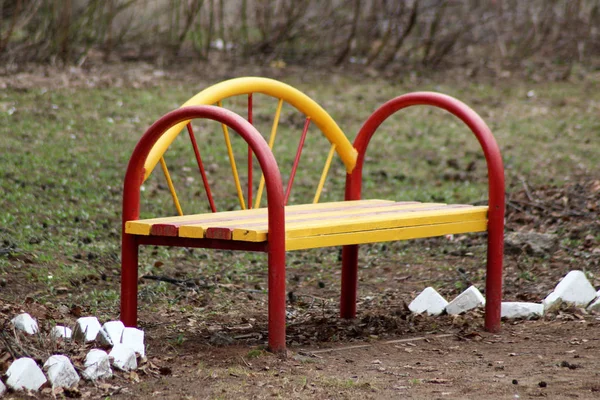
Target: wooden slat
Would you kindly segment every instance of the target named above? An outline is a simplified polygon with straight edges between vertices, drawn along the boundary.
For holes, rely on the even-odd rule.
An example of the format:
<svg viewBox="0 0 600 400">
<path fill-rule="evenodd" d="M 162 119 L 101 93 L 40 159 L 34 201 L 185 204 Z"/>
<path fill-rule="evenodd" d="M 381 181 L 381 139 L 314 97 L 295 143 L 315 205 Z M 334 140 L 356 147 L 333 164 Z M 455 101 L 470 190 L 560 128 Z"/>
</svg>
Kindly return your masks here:
<svg viewBox="0 0 600 400">
<path fill-rule="evenodd" d="M 177 237 L 178 235 L 178 228 L 168 224 L 153 224 L 150 229 L 150 234 L 156 236 L 164 236 Z"/>
<path fill-rule="evenodd" d="M 289 223 L 296 221 L 305 221 L 303 222 L 315 221 L 320 224 L 327 220 L 346 218 L 351 215 L 356 216 L 372 215 L 376 213 L 389 212 L 387 213 L 397 212 L 400 210 L 417 210 L 425 208 L 434 207 L 438 208 L 445 206 L 444 204 L 426 203 L 407 204 L 401 203 L 393 203 L 389 205 L 373 206 L 368 208 L 360 206 L 318 211 L 305 210 L 293 212 L 286 212 L 286 230 Z M 223 237 L 226 231 L 230 232 L 230 236 L 236 229 L 241 227 L 246 230 L 259 231 L 264 231 L 265 235 L 262 235 L 262 239 L 252 240 L 244 236 L 234 240 L 255 241 L 265 241 L 268 221 L 265 215 L 253 218 L 237 218 L 228 220 L 203 222 L 196 224 L 187 223 L 180 225 L 179 236 L 186 237 L 200 238 L 202 233 L 207 231 L 210 227 L 210 235 L 208 232 L 206 237 L 213 238 Z M 224 231 L 217 234 L 217 229 Z M 213 234 L 218 235 L 213 237 Z"/>
<path fill-rule="evenodd" d="M 149 235 L 153 224 L 171 224 L 179 226 L 183 223 L 193 223 L 193 221 L 224 221 L 242 217 L 247 218 L 267 215 L 267 208 L 257 208 L 259 209 L 246 210 L 224 211 L 224 212 L 188 215 L 158 218 L 129 221 L 125 223 L 125 232 L 129 234 L 142 235 Z M 358 200 L 356 201 L 344 201 L 315 204 L 308 204 L 288 206 L 285 208 L 286 212 L 286 216 L 292 214 L 309 210 L 319 211 L 320 210 L 328 210 L 337 208 L 342 209 L 361 207 L 377 207 L 386 204 L 394 204 L 394 201 L 384 200 Z M 416 202 L 400 202 L 404 204 L 419 204 Z"/>
<path fill-rule="evenodd" d="M 286 223 L 286 239 L 313 236 L 386 229 L 413 226 L 430 225 L 478 220 L 486 220 L 487 212 L 487 207 L 450 208 L 446 207 L 435 207 L 435 209 L 423 211 L 408 211 L 404 210 L 376 213 L 369 215 L 357 215 L 352 217 L 292 222 Z M 242 226 L 233 230 L 232 240 L 254 241 L 259 242 L 267 240 L 267 229 L 264 227 L 260 229 L 250 229 Z"/>
<path fill-rule="evenodd" d="M 319 248 L 344 245 L 374 243 L 430 237 L 441 236 L 449 234 L 456 234 L 472 232 L 481 232 L 487 230 L 487 220 L 471 221 L 423 226 L 396 228 L 372 231 L 367 233 L 363 231 L 310 237 L 295 238 L 286 240 L 286 250 L 297 250 L 313 248 Z"/>
</svg>

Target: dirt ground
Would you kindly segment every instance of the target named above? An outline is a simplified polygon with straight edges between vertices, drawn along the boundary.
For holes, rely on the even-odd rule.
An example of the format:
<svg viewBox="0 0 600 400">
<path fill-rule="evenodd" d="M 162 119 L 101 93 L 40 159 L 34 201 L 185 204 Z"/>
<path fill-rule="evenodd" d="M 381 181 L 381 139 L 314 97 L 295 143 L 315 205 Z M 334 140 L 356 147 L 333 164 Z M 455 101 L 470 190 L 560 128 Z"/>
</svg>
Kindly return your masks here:
<svg viewBox="0 0 600 400">
<path fill-rule="evenodd" d="M 406 335 L 399 339 L 387 341 L 376 341 L 354 347 L 341 345 L 317 350 L 299 347 L 291 349 L 292 355 L 286 360 L 278 360 L 272 355 L 246 361 L 247 349 L 235 346 L 220 349 L 200 348 L 177 355 L 180 361 L 170 377 L 161 377 L 140 386 L 132 393 L 139 397 L 158 396 L 169 398 L 191 397 L 252 398 L 280 397 L 285 398 L 443 398 L 447 399 L 543 397 L 556 398 L 592 398 L 600 396 L 598 378 L 600 363 L 598 335 L 599 327 L 598 319 L 584 320 L 573 321 L 533 321 L 504 326 L 503 334 L 491 335 L 477 330 L 466 335 L 458 334 Z M 202 365 L 210 365 L 207 371 Z"/>
<path fill-rule="evenodd" d="M 137 372 L 117 373 L 114 379 L 98 384 L 83 383 L 77 391 L 56 395 L 98 398 L 301 398 L 438 398 L 442 399 L 547 397 L 555 399 L 600 397 L 600 316 L 565 306 L 539 320 L 504 321 L 501 334 L 489 334 L 482 329 L 483 313 L 480 309 L 461 316 L 418 317 L 407 311 L 406 304 L 429 282 L 457 278 L 430 266 L 441 264 L 441 260 L 460 260 L 467 270 L 484 253 L 483 236 L 457 238 L 469 243 L 459 251 L 446 251 L 457 246 L 443 239 L 420 240 L 421 248 L 432 249 L 425 262 L 400 271 L 391 267 L 392 262 L 369 253 L 360 256 L 372 267 L 361 270 L 359 317 L 354 321 L 337 319 L 337 288 L 334 283 L 323 285 L 311 278 L 308 266 L 290 268 L 288 319 L 288 354 L 281 358 L 263 350 L 267 329 L 265 321 L 266 297 L 262 291 L 238 285 L 221 285 L 210 293 L 192 288 L 174 287 L 181 304 L 200 305 L 230 303 L 212 318 L 199 322 L 201 311 L 142 307 L 140 320 L 147 337 L 148 359 Z M 508 223 L 513 228 L 528 215 L 541 231 L 560 228 L 565 236 L 589 238 L 574 249 L 562 246 L 540 264 L 532 263 L 537 280 L 523 279 L 524 253 L 506 255 L 505 299 L 511 300 L 540 301 L 568 270 L 577 268 L 598 271 L 598 244 L 590 240 L 589 231 L 597 232 L 600 186 L 597 181 L 583 181 L 560 189 L 540 188 L 514 193 L 509 200 Z M 22 309 L 42 321 L 73 321 L 86 310 L 67 306 L 58 295 L 58 304 L 40 304 L 30 297 L 24 303 L 4 302 L 0 308 L 4 320 Z M 536 214 L 552 206 L 556 195 L 569 196 L 573 210 L 588 202 L 592 219 L 572 218 L 568 207 L 554 213 L 554 217 L 542 221 Z M 78 365 L 91 345 L 67 348 Z M 30 292 L 26 287 L 13 287 L 15 297 Z M 536 196 L 536 207 L 527 207 L 526 196 Z M 586 253 L 582 258 L 571 258 L 576 251 Z M 6 351 L 2 357 L 5 368 L 10 356 Z M 40 396 L 51 396 L 51 390 L 46 388 Z M 24 348 L 28 341 L 36 340 L 20 337 Z M 521 204 L 520 209 L 511 208 L 510 204 Z M 21 397 L 13 393 L 8 398 Z"/>
<path fill-rule="evenodd" d="M 459 316 L 455 322 L 444 316 L 435 334 L 423 331 L 410 334 L 390 335 L 384 341 L 375 336 L 358 341 L 331 344 L 322 342 L 317 345 L 291 345 L 285 359 L 244 344 L 212 344 L 201 335 L 189 338 L 184 345 L 174 347 L 167 332 L 159 328 L 145 328 L 148 339 L 148 361 L 136 372 L 116 374 L 115 378 L 95 385 L 82 384 L 77 391 L 55 393 L 60 397 L 109 398 L 167 398 L 171 399 L 236 398 L 260 399 L 265 398 L 382 399 L 397 398 L 435 399 L 496 398 L 508 399 L 546 397 L 554 399 L 573 398 L 589 399 L 600 397 L 599 375 L 600 371 L 600 317 L 567 312 L 552 320 L 505 322 L 501 333 L 496 335 L 485 333 L 477 323 L 481 321 L 481 315 L 473 317 L 474 329 L 457 328 L 456 325 L 472 325 Z M 51 396 L 49 387 L 42 392 L 41 397 Z M 12 393 L 7 398 L 27 397 Z"/>
<path fill-rule="evenodd" d="M 140 326 L 146 333 L 147 359 L 136 372 L 117 372 L 114 378 L 101 383 L 81 383 L 77 390 L 23 394 L 9 393 L 6 398 L 35 397 L 214 399 L 248 398 L 349 399 L 413 398 L 417 399 L 516 398 L 587 399 L 600 398 L 600 315 L 565 306 L 537 320 L 504 321 L 501 334 L 488 334 L 482 329 L 483 313 L 480 309 L 461 316 L 428 317 L 411 315 L 406 306 L 423 288 L 435 282 L 446 288 L 440 292 L 449 299 L 473 283 L 481 286 L 485 244 L 485 235 L 463 235 L 449 239 L 443 238 L 367 246 L 361 253 L 359 317 L 351 322 L 337 319 L 338 269 L 325 277 L 315 274 L 314 264 L 337 263 L 337 250 L 309 252 L 288 268 L 288 354 L 282 358 L 263 350 L 266 339 L 266 296 L 259 284 L 185 281 L 169 286 L 170 294 L 158 301 L 143 289 L 152 282 L 141 278 Z M 597 177 L 582 176 L 563 187 L 526 187 L 509 194 L 507 201 L 507 232 L 535 231 L 556 234 L 556 246 L 544 254 L 537 254 L 528 246 L 506 249 L 504 298 L 513 301 L 541 301 L 569 270 L 584 269 L 597 289 L 600 285 L 600 182 Z M 54 322 L 70 324 L 87 312 L 85 305 L 73 304 L 66 294 L 57 291 L 56 303 L 37 302 L 36 292 L 44 289 L 27 284 L 27 272 L 36 262 L 24 255 L 8 255 L 23 266 L 22 271 L 1 283 L 0 320 L 6 321 L 19 312 L 28 312 L 42 322 L 44 330 Z M 91 346 L 59 343 L 40 351 L 44 337 L 25 338 L 3 325 L 0 352 L 0 372 L 4 372 L 16 352 L 42 357 L 45 353 L 62 350 L 70 354 L 78 367 Z M 94 288 L 119 286 L 118 273 L 77 283 Z M 84 86 L 121 84 L 108 77 L 92 81 L 75 73 L 69 77 Z M 164 276 L 176 276 L 186 261 L 184 253 L 177 253 L 174 264 L 163 267 Z M 0 80 L 0 87 L 30 80 L 35 73 Z M 264 268 L 257 268 L 257 281 L 264 281 Z M 105 315 L 114 317 L 115 309 L 103 311 Z M 235 259 L 236 255 L 227 253 L 222 256 Z M 149 70 L 148 79 L 158 75 Z"/>
</svg>

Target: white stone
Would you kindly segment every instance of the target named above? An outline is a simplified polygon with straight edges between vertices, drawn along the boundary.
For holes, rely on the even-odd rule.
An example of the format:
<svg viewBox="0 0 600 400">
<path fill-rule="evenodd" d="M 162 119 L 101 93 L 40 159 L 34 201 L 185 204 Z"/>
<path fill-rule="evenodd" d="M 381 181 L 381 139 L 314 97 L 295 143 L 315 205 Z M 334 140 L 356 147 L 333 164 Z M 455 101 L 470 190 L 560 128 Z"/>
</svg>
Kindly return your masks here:
<svg viewBox="0 0 600 400">
<path fill-rule="evenodd" d="M 82 376 L 86 379 L 91 380 L 104 379 L 112 377 L 113 373 L 110 366 L 110 362 L 108 354 L 104 350 L 96 349 L 91 349 L 86 356 L 84 364 L 85 369 L 82 373 Z"/>
<path fill-rule="evenodd" d="M 546 297 L 543 302 L 546 310 L 550 308 L 557 303 L 564 302 L 573 304 L 586 306 L 597 297 L 596 291 L 582 271 L 576 270 L 570 272 L 558 283 L 553 292 Z"/>
<path fill-rule="evenodd" d="M 141 357 L 145 357 L 144 331 L 132 327 L 124 328 L 122 335 L 121 344 L 131 348 Z"/>
<path fill-rule="evenodd" d="M 0 379 L 0 397 L 1 397 L 6 393 L 7 389 L 3 382 Z"/>
<path fill-rule="evenodd" d="M 44 369 L 53 388 L 61 387 L 66 388 L 74 387 L 79 381 L 79 376 L 68 357 L 61 355 L 52 355 L 44 364 Z"/>
<path fill-rule="evenodd" d="M 96 317 L 82 317 L 77 320 L 73 333 L 73 338 L 79 341 L 90 342 L 95 340 L 101 328 L 101 325 Z"/>
<path fill-rule="evenodd" d="M 446 312 L 451 315 L 456 315 L 470 310 L 479 306 L 485 305 L 485 299 L 479 290 L 475 286 L 471 286 L 459 295 L 446 306 Z"/>
<path fill-rule="evenodd" d="M 121 344 L 116 344 L 112 349 L 109 354 L 109 358 L 110 358 L 114 367 L 124 371 L 134 370 L 137 369 L 137 363 L 135 351 L 129 347 L 125 345 Z"/>
<path fill-rule="evenodd" d="M 600 311 L 600 289 L 596 294 L 596 300 L 591 303 L 587 308 L 588 310 L 593 311 Z"/>
<path fill-rule="evenodd" d="M 104 324 L 99 332 L 98 339 L 101 344 L 108 346 L 112 346 L 116 343 L 120 343 L 123 331 L 125 329 L 124 324 L 120 321 L 109 321 Z"/>
<path fill-rule="evenodd" d="M 6 385 L 14 390 L 28 390 L 37 391 L 43 384 L 47 382 L 46 378 L 41 370 L 33 359 L 29 358 L 19 358 L 13 362 L 6 372 L 7 379 L 6 380 Z"/>
<path fill-rule="evenodd" d="M 517 302 L 501 302 L 501 317 L 510 319 L 517 318 L 526 318 L 542 316 L 544 311 L 544 305 L 539 303 Z"/>
<path fill-rule="evenodd" d="M 15 317 L 11 321 L 16 329 L 20 330 L 32 335 L 38 332 L 39 328 L 37 322 L 27 313 L 22 313 Z"/>
<path fill-rule="evenodd" d="M 444 310 L 448 303 L 435 289 L 431 287 L 427 287 L 410 303 L 408 307 L 411 312 L 419 314 L 425 312 L 429 315 L 437 315 L 441 314 Z"/>
<path fill-rule="evenodd" d="M 71 339 L 72 335 L 72 330 L 68 327 L 56 325 L 51 331 L 51 335 L 56 338 L 60 338 Z"/>
</svg>

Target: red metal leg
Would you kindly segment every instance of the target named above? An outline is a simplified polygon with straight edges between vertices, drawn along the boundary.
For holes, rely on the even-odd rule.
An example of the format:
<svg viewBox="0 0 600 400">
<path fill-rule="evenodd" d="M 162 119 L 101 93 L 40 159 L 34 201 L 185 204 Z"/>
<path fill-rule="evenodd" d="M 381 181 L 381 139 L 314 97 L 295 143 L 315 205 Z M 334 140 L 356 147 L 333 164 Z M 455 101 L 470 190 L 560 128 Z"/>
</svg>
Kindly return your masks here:
<svg viewBox="0 0 600 400">
<path fill-rule="evenodd" d="M 286 348 L 286 290 L 285 267 L 285 248 L 274 246 L 277 248 L 270 249 L 268 257 L 268 328 L 269 326 L 268 341 L 269 348 L 272 352 L 279 353 L 284 352 Z"/>
<path fill-rule="evenodd" d="M 500 332 L 502 291 L 503 279 L 503 258 L 504 232 L 503 210 L 491 209 L 488 212 L 488 245 L 487 260 L 486 283 L 486 289 L 485 294 L 486 298 L 485 315 L 485 330 L 492 332 Z"/>
<path fill-rule="evenodd" d="M 138 275 L 138 244 L 134 236 L 123 234 L 122 243 L 122 260 L 121 283 L 121 306 L 120 313 L 121 321 L 128 327 L 136 327 L 137 323 L 137 283 Z"/>
<path fill-rule="evenodd" d="M 342 279 L 341 288 L 340 311 L 341 318 L 354 318 L 356 315 L 356 307 L 358 271 L 358 245 L 348 245 L 342 247 Z"/>
</svg>

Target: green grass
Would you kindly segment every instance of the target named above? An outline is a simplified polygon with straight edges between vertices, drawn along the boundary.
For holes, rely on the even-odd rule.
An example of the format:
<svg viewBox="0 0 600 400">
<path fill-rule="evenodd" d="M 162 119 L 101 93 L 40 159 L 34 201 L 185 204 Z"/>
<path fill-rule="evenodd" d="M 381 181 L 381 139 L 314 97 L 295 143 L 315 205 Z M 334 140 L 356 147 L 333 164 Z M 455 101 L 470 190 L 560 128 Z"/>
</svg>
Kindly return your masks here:
<svg viewBox="0 0 600 400">
<path fill-rule="evenodd" d="M 75 297 L 82 295 L 80 289 L 103 274 L 116 279 L 119 268 L 121 194 L 123 178 L 128 159 L 139 137 L 154 120 L 195 94 L 190 85 L 168 81 L 149 89 L 122 88 L 2 90 L 0 99 L 0 246 L 17 249 L 13 253 L 29 255 L 31 263 L 0 255 L 0 277 L 24 272 L 32 286 L 40 287 L 45 296 L 52 296 L 56 287 L 70 285 Z M 491 127 L 504 154 L 508 190 L 520 188 L 522 178 L 530 185 L 561 184 L 581 175 L 593 175 L 599 159 L 600 93 L 593 89 L 597 82 L 546 83 L 509 82 L 464 84 L 425 84 L 417 87 L 399 80 L 377 80 L 339 76 L 328 79 L 299 82 L 295 77 L 284 78 L 323 105 L 352 140 L 369 113 L 389 98 L 414 90 L 435 90 L 454 95 L 477 110 Z M 365 172 L 364 197 L 450 202 L 483 202 L 487 198 L 485 162 L 474 138 L 462 124 L 443 111 L 423 107 L 404 110 L 385 123 L 371 142 Z M 256 274 L 265 272 L 263 255 L 145 248 L 141 253 L 141 272 L 160 272 L 155 262 L 169 259 L 197 266 L 187 274 L 218 276 L 221 282 L 256 282 Z M 239 208 L 220 129 L 218 125 L 194 124 L 220 210 Z M 187 213 L 208 211 L 207 205 L 188 139 L 183 135 L 175 141 L 165 157 Z M 291 198 L 292 203 L 311 201 L 329 145 L 313 126 L 309 134 Z M 286 184 L 303 122 L 285 108 L 275 151 Z M 158 171 L 143 186 L 142 217 L 174 215 L 175 211 L 164 179 Z M 340 160 L 335 161 L 321 200 L 342 200 L 345 174 Z M 90 307 L 115 306 L 119 297 L 113 282 L 81 297 Z M 265 137 L 269 135 L 275 103 L 256 95 L 255 124 Z M 336 253 L 323 260 L 321 253 L 307 252 L 290 257 L 291 272 L 295 263 L 336 265 Z M 235 136 L 236 156 L 243 184 L 246 176 L 244 144 Z M 227 106 L 244 115 L 244 104 L 229 102 Z M 159 302 L 165 285 L 151 285 Z M 465 171 L 471 162 L 475 170 Z"/>
</svg>

